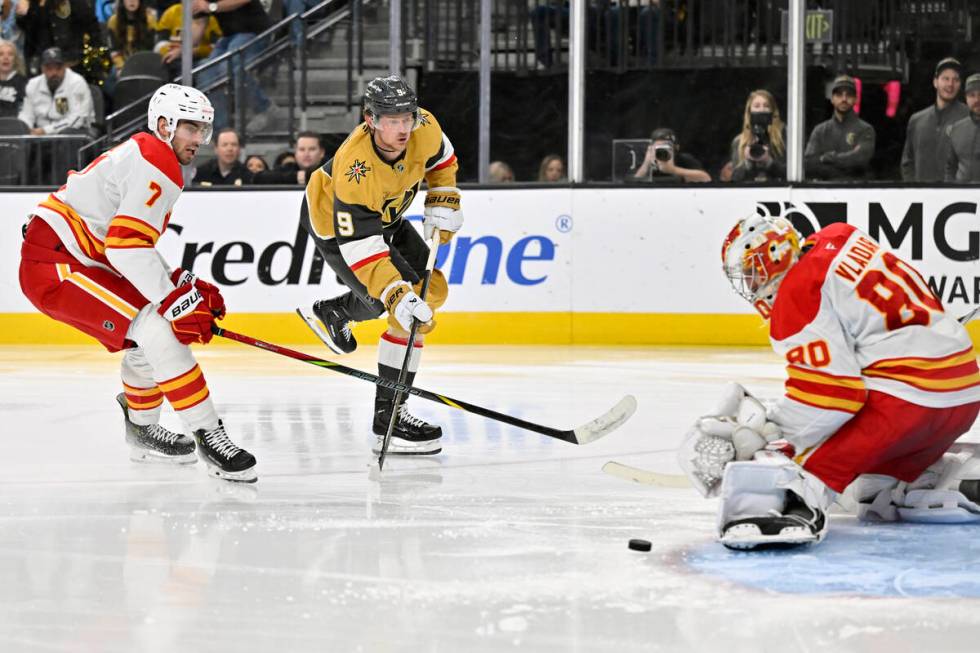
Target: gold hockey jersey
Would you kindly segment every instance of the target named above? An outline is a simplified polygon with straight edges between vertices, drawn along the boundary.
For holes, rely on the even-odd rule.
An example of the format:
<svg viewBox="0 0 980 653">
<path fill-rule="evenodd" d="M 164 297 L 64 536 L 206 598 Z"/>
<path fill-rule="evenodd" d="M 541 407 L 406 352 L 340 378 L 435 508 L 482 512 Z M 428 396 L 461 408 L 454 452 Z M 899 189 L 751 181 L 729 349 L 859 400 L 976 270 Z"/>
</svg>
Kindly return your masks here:
<svg viewBox="0 0 980 653">
<path fill-rule="evenodd" d="M 306 197 L 312 229 L 317 236 L 324 239 L 336 238 L 342 256 L 372 296 L 379 297 L 384 288 L 402 277 L 391 261 L 388 246 L 384 241 L 383 230 L 399 221 L 418 193 L 424 178 L 429 188 L 455 186 L 458 167 L 453 147 L 432 114 L 420 108 L 420 125 L 411 133 L 406 151 L 394 161 L 387 161 L 377 149 L 366 123 L 359 125 L 340 146 L 334 157 L 312 173 L 306 189 Z"/>
</svg>

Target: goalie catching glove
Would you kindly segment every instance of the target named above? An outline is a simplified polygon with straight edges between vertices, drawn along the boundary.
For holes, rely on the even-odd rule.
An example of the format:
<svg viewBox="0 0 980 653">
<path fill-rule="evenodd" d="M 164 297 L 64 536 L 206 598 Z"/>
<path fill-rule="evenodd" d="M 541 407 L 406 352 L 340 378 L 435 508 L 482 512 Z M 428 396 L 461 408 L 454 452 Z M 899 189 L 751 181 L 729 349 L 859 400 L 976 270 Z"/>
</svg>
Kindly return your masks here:
<svg viewBox="0 0 980 653">
<path fill-rule="evenodd" d="M 715 414 L 700 417 L 687 434 L 678 454 L 679 464 L 701 494 L 706 497 L 717 496 L 726 465 L 730 462 L 751 460 L 757 451 L 780 439 L 782 434 L 778 426 L 767 420 L 765 406 L 738 383 L 729 383 Z M 784 450 L 777 443 L 774 448 Z"/>
<path fill-rule="evenodd" d="M 461 227 L 463 223 L 463 215 L 460 209 L 461 204 L 460 195 L 458 189 L 453 187 L 436 187 L 428 189 L 424 203 L 423 231 L 425 240 L 430 242 L 434 230 L 439 229 L 441 245 L 448 242 Z"/>
<path fill-rule="evenodd" d="M 413 319 L 417 319 L 421 322 L 419 333 L 429 333 L 434 327 L 432 309 L 414 291 L 409 283 L 404 281 L 397 281 L 386 287 L 381 296 L 389 314 L 393 316 L 405 331 L 410 332 Z"/>
</svg>

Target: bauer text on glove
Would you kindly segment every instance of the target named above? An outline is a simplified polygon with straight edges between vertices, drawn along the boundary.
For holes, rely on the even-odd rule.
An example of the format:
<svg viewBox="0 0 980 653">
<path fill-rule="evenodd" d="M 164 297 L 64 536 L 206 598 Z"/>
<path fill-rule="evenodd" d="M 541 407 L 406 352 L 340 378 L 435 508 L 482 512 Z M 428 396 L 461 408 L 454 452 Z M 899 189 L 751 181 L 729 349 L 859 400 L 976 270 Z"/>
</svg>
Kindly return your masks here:
<svg viewBox="0 0 980 653">
<path fill-rule="evenodd" d="M 382 299 L 388 311 L 406 331 L 410 331 L 413 319 L 417 319 L 424 325 L 433 319 L 433 311 L 412 289 L 408 282 L 400 281 L 389 285 L 382 293 Z"/>
<path fill-rule="evenodd" d="M 156 311 L 171 323 L 171 327 L 177 340 L 183 344 L 188 345 L 194 343 L 206 344 L 211 340 L 212 336 L 211 328 L 214 322 L 214 317 L 203 299 L 202 293 L 192 285 L 188 283 L 176 288 L 163 300 Z"/>
<path fill-rule="evenodd" d="M 206 306 L 212 313 L 216 319 L 221 319 L 225 317 L 226 311 L 225 303 L 218 287 L 202 280 L 191 272 L 182 268 L 178 267 L 171 273 L 171 280 L 177 288 L 189 283 L 201 293 L 203 301 Z"/>
<path fill-rule="evenodd" d="M 440 231 L 440 242 L 447 243 L 463 224 L 459 190 L 453 187 L 437 187 L 428 189 L 425 200 L 423 227 L 424 236 L 427 241 L 431 239 L 433 231 L 437 229 Z"/>
</svg>

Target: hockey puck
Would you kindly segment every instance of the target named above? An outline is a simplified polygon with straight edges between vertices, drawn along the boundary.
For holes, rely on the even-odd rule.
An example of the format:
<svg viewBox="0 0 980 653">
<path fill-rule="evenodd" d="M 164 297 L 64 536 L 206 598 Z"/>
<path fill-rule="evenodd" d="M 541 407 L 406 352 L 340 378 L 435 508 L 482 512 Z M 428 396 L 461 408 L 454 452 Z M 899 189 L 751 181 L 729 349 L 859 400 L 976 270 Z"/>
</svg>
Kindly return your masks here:
<svg viewBox="0 0 980 653">
<path fill-rule="evenodd" d="M 629 549 L 637 551 L 644 551 L 642 552 L 651 551 L 652 545 L 650 541 L 642 539 L 630 539 L 628 545 Z"/>
</svg>

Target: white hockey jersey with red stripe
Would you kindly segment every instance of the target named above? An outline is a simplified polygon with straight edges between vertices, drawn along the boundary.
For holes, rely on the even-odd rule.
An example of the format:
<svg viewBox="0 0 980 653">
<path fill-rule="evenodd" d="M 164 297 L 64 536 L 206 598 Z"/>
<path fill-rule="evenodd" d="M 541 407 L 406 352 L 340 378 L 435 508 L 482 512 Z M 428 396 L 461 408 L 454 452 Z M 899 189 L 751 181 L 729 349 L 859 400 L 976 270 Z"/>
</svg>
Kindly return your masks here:
<svg viewBox="0 0 980 653">
<path fill-rule="evenodd" d="M 148 133 L 140 133 L 98 157 L 82 171 L 69 173 L 66 184 L 38 205 L 33 212 L 52 227 L 68 250 L 79 262 L 116 272 L 128 280 L 152 303 L 157 303 L 174 289 L 168 268 L 154 247 L 164 230 L 183 187 L 183 180 L 179 162 L 171 146 Z"/>
<path fill-rule="evenodd" d="M 882 248 L 866 234 L 850 225 L 837 223 L 816 232 L 803 244 L 804 255 L 787 273 L 778 290 L 770 320 L 770 338 L 775 351 L 786 360 L 788 376 L 784 393 L 771 416 L 800 453 L 831 435 L 864 406 L 868 391 L 879 391 L 925 407 L 947 407 L 980 401 L 980 378 L 972 343 L 966 329 L 946 312 L 919 272 L 894 254 Z"/>
</svg>

